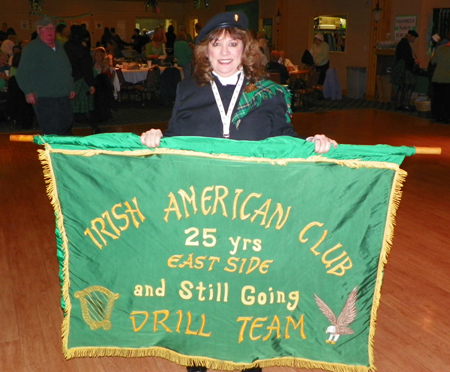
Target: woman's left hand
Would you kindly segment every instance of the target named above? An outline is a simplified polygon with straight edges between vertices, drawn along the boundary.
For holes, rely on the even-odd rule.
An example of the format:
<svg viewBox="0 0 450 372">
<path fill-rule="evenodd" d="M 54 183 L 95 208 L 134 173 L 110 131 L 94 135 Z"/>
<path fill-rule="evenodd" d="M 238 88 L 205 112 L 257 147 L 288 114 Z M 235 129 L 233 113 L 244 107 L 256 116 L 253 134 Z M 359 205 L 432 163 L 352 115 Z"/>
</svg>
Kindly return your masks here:
<svg viewBox="0 0 450 372">
<path fill-rule="evenodd" d="M 306 141 L 310 142 L 314 142 L 315 146 L 315 147 L 314 151 L 319 154 L 327 153 L 330 149 L 332 145 L 335 149 L 338 145 L 338 143 L 334 140 L 329 138 L 322 134 L 315 134 L 317 135 L 306 138 Z"/>
</svg>

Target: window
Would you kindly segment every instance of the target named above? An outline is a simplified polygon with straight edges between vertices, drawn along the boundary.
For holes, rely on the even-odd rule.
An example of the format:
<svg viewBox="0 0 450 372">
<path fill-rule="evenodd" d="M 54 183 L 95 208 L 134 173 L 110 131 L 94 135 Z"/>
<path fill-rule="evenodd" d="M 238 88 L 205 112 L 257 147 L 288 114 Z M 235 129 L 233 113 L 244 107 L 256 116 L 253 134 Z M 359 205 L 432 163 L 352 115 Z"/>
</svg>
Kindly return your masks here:
<svg viewBox="0 0 450 372">
<path fill-rule="evenodd" d="M 339 52 L 345 52 L 345 43 L 347 23 L 347 17 L 344 15 L 320 15 L 314 17 L 314 34 L 318 33 L 322 33 L 324 36 L 324 40 L 328 43 L 330 47 L 330 51 Z"/>
</svg>

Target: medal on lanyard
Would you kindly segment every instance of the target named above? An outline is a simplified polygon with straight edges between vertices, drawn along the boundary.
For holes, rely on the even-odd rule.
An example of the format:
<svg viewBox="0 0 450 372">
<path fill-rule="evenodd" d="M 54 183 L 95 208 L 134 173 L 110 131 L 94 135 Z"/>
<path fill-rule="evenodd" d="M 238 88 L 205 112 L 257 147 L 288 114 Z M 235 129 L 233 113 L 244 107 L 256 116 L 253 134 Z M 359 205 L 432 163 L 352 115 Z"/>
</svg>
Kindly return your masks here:
<svg viewBox="0 0 450 372">
<path fill-rule="evenodd" d="M 238 82 L 235 88 L 226 114 L 225 115 L 225 110 L 217 87 L 215 81 L 211 81 L 211 84 L 215 99 L 220 113 L 223 126 L 223 138 L 229 138 L 230 134 L 230 130 L 231 116 L 242 86 L 244 79 L 244 74 L 241 72 Z"/>
</svg>

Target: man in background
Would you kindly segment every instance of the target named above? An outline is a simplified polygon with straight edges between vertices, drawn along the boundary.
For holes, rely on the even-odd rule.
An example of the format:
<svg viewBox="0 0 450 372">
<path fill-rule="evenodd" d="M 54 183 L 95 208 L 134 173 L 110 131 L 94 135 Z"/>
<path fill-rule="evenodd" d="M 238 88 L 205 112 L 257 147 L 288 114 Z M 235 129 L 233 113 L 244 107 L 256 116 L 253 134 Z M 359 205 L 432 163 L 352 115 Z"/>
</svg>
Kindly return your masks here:
<svg viewBox="0 0 450 372">
<path fill-rule="evenodd" d="M 41 130 L 43 134 L 70 135 L 73 117 L 70 99 L 75 98 L 74 85 L 72 74 L 72 67 L 62 45 L 56 39 L 56 24 L 52 18 L 46 17 L 40 20 L 37 27 L 38 37 L 29 43 L 23 51 L 19 67 L 17 71 L 16 78 L 20 88 L 24 93 L 28 103 L 32 104 Z"/>
<path fill-rule="evenodd" d="M 280 84 L 284 85 L 287 84 L 290 75 L 287 69 L 283 64 L 279 63 L 280 55 L 279 51 L 273 50 L 270 54 L 270 62 L 267 64 L 266 69 L 268 72 L 279 73 L 280 75 Z"/>
</svg>

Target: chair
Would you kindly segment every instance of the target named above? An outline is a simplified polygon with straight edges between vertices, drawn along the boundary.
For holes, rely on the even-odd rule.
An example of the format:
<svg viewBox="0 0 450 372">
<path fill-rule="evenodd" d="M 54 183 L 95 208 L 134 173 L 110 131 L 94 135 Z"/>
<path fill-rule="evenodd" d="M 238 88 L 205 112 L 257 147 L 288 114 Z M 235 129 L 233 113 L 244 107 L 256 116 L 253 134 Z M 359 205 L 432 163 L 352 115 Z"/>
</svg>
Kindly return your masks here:
<svg viewBox="0 0 450 372">
<path fill-rule="evenodd" d="M 131 94 L 133 94 L 134 98 L 135 96 L 138 92 L 136 89 L 137 84 L 130 83 L 125 80 L 122 70 L 118 67 L 115 71 L 119 81 L 120 89 L 118 97 L 119 99 L 119 103 L 122 99 L 123 92 L 127 92 L 129 99 Z"/>
<path fill-rule="evenodd" d="M 145 106 L 145 99 L 150 93 L 150 97 L 149 102 L 153 96 L 160 98 L 160 67 L 156 66 L 148 70 L 147 74 L 146 79 L 142 84 L 136 86 L 136 88 L 140 93 L 142 102 L 142 106 Z"/>
<path fill-rule="evenodd" d="M 321 91 L 321 86 L 317 85 L 320 74 L 320 72 L 313 72 L 309 79 L 306 83 L 301 79 L 297 79 L 296 83 L 303 83 L 302 85 L 296 86 L 295 85 L 291 88 L 292 92 L 292 109 L 304 107 L 306 110 L 309 106 L 309 102 L 315 103 L 315 96 L 316 92 Z"/>
<path fill-rule="evenodd" d="M 161 76 L 161 96 L 163 105 L 167 107 L 172 105 L 174 103 L 176 96 L 177 85 L 181 80 L 181 75 L 180 70 L 176 67 L 166 67 Z"/>
</svg>

